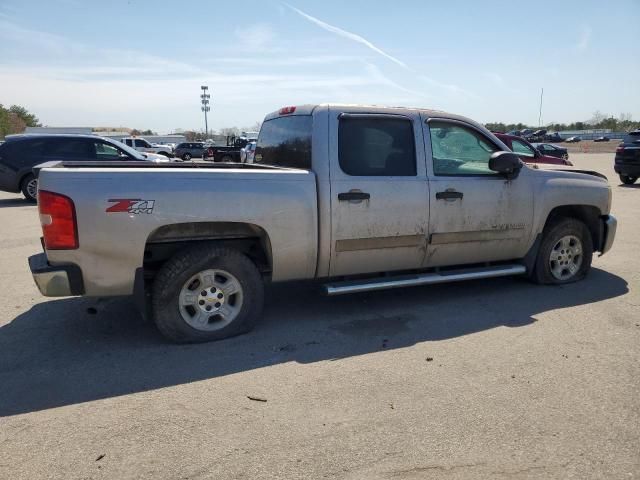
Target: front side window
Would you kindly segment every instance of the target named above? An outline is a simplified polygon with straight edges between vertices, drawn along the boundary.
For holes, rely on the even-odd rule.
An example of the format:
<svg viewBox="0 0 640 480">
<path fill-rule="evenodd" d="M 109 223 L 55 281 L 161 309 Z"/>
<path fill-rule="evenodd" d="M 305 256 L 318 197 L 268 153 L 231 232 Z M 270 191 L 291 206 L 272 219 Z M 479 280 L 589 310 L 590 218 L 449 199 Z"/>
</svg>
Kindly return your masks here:
<svg viewBox="0 0 640 480">
<path fill-rule="evenodd" d="M 114 146 L 105 143 L 99 142 L 95 142 L 96 159 L 101 160 L 119 160 L 123 157 L 129 157 Z"/>
<path fill-rule="evenodd" d="M 433 162 L 434 174 L 450 176 L 457 175 L 495 175 L 496 173 L 489 169 L 489 161 L 492 154 L 500 149 L 481 133 L 471 128 L 458 124 L 442 121 L 431 121 L 429 125 Z"/>
<path fill-rule="evenodd" d="M 148 148 L 150 145 L 145 140 L 137 139 L 135 141 L 135 147 L 139 147 Z"/>
<path fill-rule="evenodd" d="M 312 117 L 307 115 L 294 115 L 274 118 L 263 123 L 257 142 L 254 163 L 291 168 L 311 169 L 311 151 Z"/>
<path fill-rule="evenodd" d="M 62 159 L 68 158 L 71 159 L 84 159 L 93 157 L 90 142 L 82 138 L 57 138 L 55 139 L 50 139 L 45 147 L 45 155 Z"/>
<path fill-rule="evenodd" d="M 533 148 L 521 141 L 513 138 L 512 143 L 512 148 L 513 152 L 519 155 L 530 157 L 535 157 L 535 152 Z"/>
<path fill-rule="evenodd" d="M 345 174 L 352 176 L 416 176 L 416 161 L 415 142 L 412 123 L 410 119 L 397 117 L 364 116 L 346 116 L 340 119 L 338 134 L 338 153 L 340 167 Z"/>
</svg>

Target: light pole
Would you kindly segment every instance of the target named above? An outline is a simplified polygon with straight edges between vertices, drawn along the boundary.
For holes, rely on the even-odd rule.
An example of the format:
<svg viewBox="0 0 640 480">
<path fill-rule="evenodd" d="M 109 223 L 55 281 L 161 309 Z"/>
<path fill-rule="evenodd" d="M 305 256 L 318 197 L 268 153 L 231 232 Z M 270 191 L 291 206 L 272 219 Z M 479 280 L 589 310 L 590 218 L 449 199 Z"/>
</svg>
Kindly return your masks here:
<svg viewBox="0 0 640 480">
<path fill-rule="evenodd" d="M 201 99 L 201 103 L 202 105 L 201 109 L 204 113 L 205 121 L 205 141 L 208 136 L 208 131 L 207 114 L 210 110 L 209 104 L 210 102 L 210 95 L 206 92 L 208 92 L 208 86 L 201 86 L 202 94 L 200 95 Z"/>
</svg>

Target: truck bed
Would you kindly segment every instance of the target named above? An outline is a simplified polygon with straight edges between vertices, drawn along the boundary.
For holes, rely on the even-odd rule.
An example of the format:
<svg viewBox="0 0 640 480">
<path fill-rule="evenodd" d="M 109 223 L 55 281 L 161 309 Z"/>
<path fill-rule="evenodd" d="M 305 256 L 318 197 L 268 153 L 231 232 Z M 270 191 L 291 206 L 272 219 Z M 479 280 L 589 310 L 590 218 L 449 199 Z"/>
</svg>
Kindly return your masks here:
<svg viewBox="0 0 640 480">
<path fill-rule="evenodd" d="M 67 195 L 75 204 L 80 248 L 73 250 L 47 250 L 47 256 L 52 265 L 70 264 L 83 265 L 86 295 L 124 295 L 132 293 L 136 270 L 142 267 L 146 245 L 161 228 L 183 224 L 177 228 L 192 231 L 195 224 L 229 223 L 248 226 L 266 233 L 273 262 L 272 279 L 277 280 L 312 278 L 315 273 L 317 258 L 318 222 L 315 173 L 309 171 L 266 166 L 235 164 L 157 164 L 146 162 L 55 162 L 38 165 L 39 189 Z"/>
</svg>

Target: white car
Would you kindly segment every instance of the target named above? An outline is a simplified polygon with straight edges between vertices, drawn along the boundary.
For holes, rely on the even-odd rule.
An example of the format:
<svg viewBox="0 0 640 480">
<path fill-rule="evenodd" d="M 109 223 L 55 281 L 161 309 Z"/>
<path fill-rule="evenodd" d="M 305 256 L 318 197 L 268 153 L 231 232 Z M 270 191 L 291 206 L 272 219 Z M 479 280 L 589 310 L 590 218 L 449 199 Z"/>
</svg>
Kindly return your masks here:
<svg viewBox="0 0 640 480">
<path fill-rule="evenodd" d="M 121 142 L 130 147 L 138 151 L 146 153 L 151 153 L 163 155 L 166 157 L 173 157 L 173 148 L 168 145 L 152 144 L 143 138 L 135 137 L 129 137 L 121 140 Z"/>
</svg>

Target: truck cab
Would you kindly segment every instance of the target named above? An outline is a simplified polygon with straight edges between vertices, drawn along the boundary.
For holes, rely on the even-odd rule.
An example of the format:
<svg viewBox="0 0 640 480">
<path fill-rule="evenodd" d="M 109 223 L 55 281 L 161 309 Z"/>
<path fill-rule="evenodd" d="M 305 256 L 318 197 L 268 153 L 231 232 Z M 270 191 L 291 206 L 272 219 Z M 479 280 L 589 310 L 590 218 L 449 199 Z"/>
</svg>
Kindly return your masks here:
<svg viewBox="0 0 640 480">
<path fill-rule="evenodd" d="M 130 137 L 128 138 L 123 138 L 121 142 L 139 151 L 147 153 L 153 153 L 163 155 L 170 158 L 173 154 L 173 150 L 170 146 L 164 145 L 151 144 L 150 142 L 143 138 L 139 137 Z"/>
</svg>

